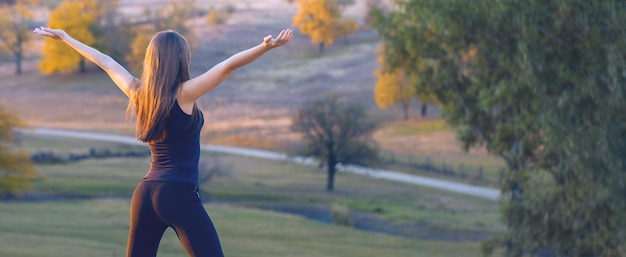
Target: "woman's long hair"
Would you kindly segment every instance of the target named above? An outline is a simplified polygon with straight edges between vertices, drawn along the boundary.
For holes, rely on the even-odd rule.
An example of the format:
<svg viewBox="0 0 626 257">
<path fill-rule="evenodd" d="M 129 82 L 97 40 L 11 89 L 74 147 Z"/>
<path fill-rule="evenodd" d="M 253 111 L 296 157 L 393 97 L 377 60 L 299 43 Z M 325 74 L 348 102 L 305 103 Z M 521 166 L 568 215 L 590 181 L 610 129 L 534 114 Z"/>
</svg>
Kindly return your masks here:
<svg viewBox="0 0 626 257">
<path fill-rule="evenodd" d="M 180 84 L 190 79 L 189 69 L 190 53 L 189 45 L 184 37 L 174 31 L 168 30 L 157 33 L 151 40 L 146 50 L 141 81 L 132 91 L 127 112 L 133 110 L 136 115 L 136 130 L 137 138 L 143 142 L 159 142 L 164 140 L 166 136 L 165 125 L 165 121 L 176 101 Z M 194 112 L 198 111 L 194 105 Z"/>
</svg>

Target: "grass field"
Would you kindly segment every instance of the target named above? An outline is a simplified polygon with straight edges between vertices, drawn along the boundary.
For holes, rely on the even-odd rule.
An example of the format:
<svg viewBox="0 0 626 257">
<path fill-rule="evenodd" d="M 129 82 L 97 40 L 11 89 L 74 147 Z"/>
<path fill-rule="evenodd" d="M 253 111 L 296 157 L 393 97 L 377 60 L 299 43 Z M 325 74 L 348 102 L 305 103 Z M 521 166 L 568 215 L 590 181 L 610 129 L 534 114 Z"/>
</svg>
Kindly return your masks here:
<svg viewBox="0 0 626 257">
<path fill-rule="evenodd" d="M 325 174 L 314 167 L 234 156 L 204 153 L 201 162 L 220 163 L 223 171 L 201 186 L 206 196 L 211 199 L 207 207 L 219 229 L 227 255 L 232 256 L 467 256 L 477 256 L 480 238 L 502 229 L 499 222 L 496 202 L 405 184 L 340 173 L 337 177 L 336 192 L 330 193 L 324 192 Z M 46 178 L 36 182 L 37 191 L 30 196 L 36 201 L 0 202 L 0 256 L 42 256 L 41 253 L 53 253 L 45 256 L 83 256 L 90 252 L 102 253 L 92 256 L 122 256 L 127 229 L 128 199 L 135 185 L 147 170 L 148 158 L 129 158 L 90 159 L 66 164 L 38 165 L 38 169 Z M 345 206 L 352 212 L 370 217 L 368 225 L 408 230 L 414 237 L 409 239 L 365 232 L 349 227 L 328 224 L 267 210 L 327 210 L 333 205 Z M 53 151 L 58 154 L 87 152 L 91 149 L 127 149 L 125 145 L 105 142 L 20 136 L 20 148 L 28 152 Z M 169 232 L 163 243 L 160 256 L 181 256 L 181 249 L 173 233 Z M 24 247 L 30 243 L 40 245 L 35 248 Z M 71 245 L 59 246 L 67 241 Z"/>
<path fill-rule="evenodd" d="M 330 256 L 354 257 L 381 256 L 422 256 L 426 257 L 447 256 L 473 256 L 467 254 L 477 251 L 477 243 L 445 243 L 433 241 L 418 241 L 358 231 L 353 229 L 323 224 L 294 216 L 224 205 L 207 205 L 206 207 L 218 229 L 226 256 L 236 257 L 293 256 L 309 257 Z M 0 202 L 0 256 L 27 257 L 124 256 L 128 222 L 128 201 L 120 199 L 98 199 L 93 200 L 38 202 Z M 159 256 L 186 256 L 173 232 L 168 230 L 160 246 Z"/>
<path fill-rule="evenodd" d="M 486 226 L 493 228 L 497 225 L 497 202 L 408 184 L 370 178 L 358 175 L 339 173 L 336 178 L 335 190 L 332 194 L 325 191 L 326 176 L 325 171 L 309 166 L 237 156 L 209 153 L 202 153 L 201 163 L 213 164 L 218 162 L 222 171 L 200 187 L 215 201 L 236 201 L 242 204 L 252 206 L 313 204 L 330 205 L 334 203 L 347 205 L 355 210 L 374 213 L 381 218 L 394 222 L 408 222 L 417 220 L 434 225 L 445 224 L 450 227 L 474 230 L 484 230 Z M 37 169 L 47 177 L 36 183 L 39 194 L 81 197 L 128 197 L 139 180 L 145 173 L 148 167 L 148 157 L 141 158 L 123 158 L 93 159 L 61 165 L 39 165 Z M 122 144 L 72 139 L 60 139 L 24 136 L 21 140 L 21 149 L 29 152 L 54 149 L 57 154 L 86 152 L 90 149 L 109 149 L 113 151 L 130 147 Z M 431 217 L 428 221 L 421 218 L 426 216 Z"/>
</svg>

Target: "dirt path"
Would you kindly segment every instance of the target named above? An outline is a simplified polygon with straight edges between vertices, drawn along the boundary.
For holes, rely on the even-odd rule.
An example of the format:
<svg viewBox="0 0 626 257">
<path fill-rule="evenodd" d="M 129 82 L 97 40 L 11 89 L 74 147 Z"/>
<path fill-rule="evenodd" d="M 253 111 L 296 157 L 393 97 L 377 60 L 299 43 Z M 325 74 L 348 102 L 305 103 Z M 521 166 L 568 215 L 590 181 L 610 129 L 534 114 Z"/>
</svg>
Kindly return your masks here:
<svg viewBox="0 0 626 257">
<path fill-rule="evenodd" d="M 498 190 L 489 188 L 425 177 L 407 174 L 395 171 L 371 169 L 352 165 L 338 167 L 340 171 L 361 175 L 369 176 L 375 178 L 384 179 L 423 186 L 493 200 L 499 199 L 500 195 Z M 227 146 L 206 145 L 201 145 L 202 150 L 257 158 L 281 161 L 290 161 L 307 165 L 317 165 L 316 161 L 309 158 L 291 157 L 286 154 L 262 150 Z M 22 133 L 44 136 L 64 137 L 103 141 L 116 142 L 137 145 L 144 145 L 133 137 L 117 135 L 63 130 L 40 128 L 29 130 L 21 130 Z"/>
</svg>

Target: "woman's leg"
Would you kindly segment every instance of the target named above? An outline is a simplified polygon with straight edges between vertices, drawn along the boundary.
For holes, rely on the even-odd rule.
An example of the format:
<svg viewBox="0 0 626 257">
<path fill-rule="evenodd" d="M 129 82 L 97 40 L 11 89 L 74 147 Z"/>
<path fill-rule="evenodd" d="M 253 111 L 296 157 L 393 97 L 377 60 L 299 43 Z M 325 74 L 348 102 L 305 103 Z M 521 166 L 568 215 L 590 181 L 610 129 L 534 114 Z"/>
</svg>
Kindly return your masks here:
<svg viewBox="0 0 626 257">
<path fill-rule="evenodd" d="M 210 218 L 201 204 L 198 204 L 194 206 L 187 206 L 185 214 L 177 223 L 172 226 L 177 234 L 181 243 L 190 256 L 205 257 L 223 257 L 223 254 L 217 232 Z"/>
<path fill-rule="evenodd" d="M 173 182 L 168 190 L 162 190 L 162 197 L 159 197 L 158 213 L 176 232 L 182 245 L 191 257 L 224 257 L 216 230 L 212 222 L 204 208 L 194 186 L 182 183 Z"/>
<path fill-rule="evenodd" d="M 134 191 L 131 201 L 130 220 L 130 227 L 129 231 L 126 255 L 128 257 L 156 257 L 159 244 L 167 225 L 161 221 L 154 209 L 152 201 L 152 195 L 156 190 L 158 193 L 158 182 L 141 182 Z"/>
</svg>

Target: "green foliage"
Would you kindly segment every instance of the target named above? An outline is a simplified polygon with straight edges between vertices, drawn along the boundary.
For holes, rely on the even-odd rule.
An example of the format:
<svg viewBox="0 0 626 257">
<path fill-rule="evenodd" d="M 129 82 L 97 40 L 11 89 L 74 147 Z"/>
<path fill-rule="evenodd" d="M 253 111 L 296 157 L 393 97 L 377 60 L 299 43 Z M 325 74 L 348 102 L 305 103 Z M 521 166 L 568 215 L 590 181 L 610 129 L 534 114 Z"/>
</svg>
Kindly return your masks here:
<svg viewBox="0 0 626 257">
<path fill-rule="evenodd" d="M 8 112 L 0 105 L 0 196 L 18 196 L 25 191 L 32 188 L 31 180 L 39 175 L 38 174 L 31 162 L 29 157 L 25 152 L 15 151 L 12 148 L 11 143 L 15 138 L 12 129 L 17 126 L 21 125 L 21 121 L 16 117 Z"/>
<path fill-rule="evenodd" d="M 398 48 L 409 51 L 415 49 L 404 49 L 407 47 L 415 47 L 406 45 L 402 40 L 385 40 L 380 48 L 379 55 L 379 69 L 374 73 L 377 79 L 375 87 L 375 101 L 380 108 L 384 109 L 392 105 L 398 105 L 402 107 L 404 114 L 404 120 L 408 119 L 408 112 L 411 100 L 419 100 L 421 107 L 421 115 L 425 117 L 427 103 L 438 103 L 436 96 L 432 89 L 433 80 L 420 74 L 430 72 L 429 60 L 418 54 L 407 55 L 407 52 L 398 52 Z M 390 13 L 385 16 L 380 8 L 380 4 L 372 3 L 368 16 L 372 23 L 378 28 L 394 28 L 389 31 L 385 31 L 384 37 L 388 39 L 391 37 L 402 37 L 408 33 L 412 33 L 412 31 L 400 31 L 404 25 L 402 19 L 398 14 Z M 405 59 L 411 59 L 414 63 L 410 64 L 404 63 Z"/>
<path fill-rule="evenodd" d="M 442 104 L 445 116 L 457 130 L 465 148 L 483 144 L 490 152 L 503 158 L 508 166 L 503 178 L 502 193 L 511 197 L 503 203 L 503 213 L 510 230 L 490 246 L 502 243 L 506 246 L 506 256 L 533 256 L 539 254 L 554 256 L 619 256 L 625 254 L 621 246 L 625 238 L 626 221 L 620 215 L 626 211 L 625 191 L 626 118 L 624 97 L 626 64 L 623 51 L 626 47 L 626 3 L 621 1 L 551 0 L 514 1 L 504 0 L 470 1 L 438 0 L 397 1 L 393 12 L 376 14 L 375 25 L 388 47 L 385 58 L 390 68 L 403 67 L 419 74 Z M 494 248 L 485 246 L 486 253 Z"/>
<path fill-rule="evenodd" d="M 328 168 L 328 176 L 327 191 L 333 191 L 334 176 L 337 164 L 360 164 L 365 165 L 370 164 L 376 160 L 377 150 L 374 143 L 370 138 L 376 126 L 361 106 L 342 102 L 335 96 L 330 96 L 323 98 L 318 98 L 303 104 L 292 119 L 292 125 L 291 130 L 298 133 L 302 133 L 305 145 L 299 154 L 316 157 Z"/>
<path fill-rule="evenodd" d="M 89 28 L 95 39 L 93 47 L 112 57 L 115 60 L 124 64 L 125 56 L 131 51 L 130 47 L 133 34 L 132 30 L 133 26 L 126 18 L 118 13 L 119 5 L 119 0 L 102 1 L 90 0 L 82 0 L 87 2 L 86 12 L 91 14 L 94 18 L 93 22 L 90 24 Z"/>
</svg>

